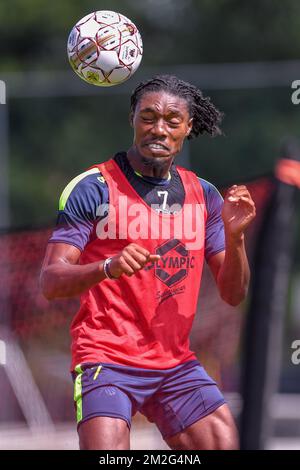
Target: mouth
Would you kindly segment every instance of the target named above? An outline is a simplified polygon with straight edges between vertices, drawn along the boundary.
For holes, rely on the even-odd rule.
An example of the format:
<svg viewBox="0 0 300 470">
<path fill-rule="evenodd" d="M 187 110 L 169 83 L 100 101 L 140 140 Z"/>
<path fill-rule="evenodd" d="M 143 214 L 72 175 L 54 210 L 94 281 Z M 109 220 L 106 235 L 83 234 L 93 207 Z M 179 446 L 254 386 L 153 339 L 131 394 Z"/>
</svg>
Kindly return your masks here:
<svg viewBox="0 0 300 470">
<path fill-rule="evenodd" d="M 150 142 L 144 145 L 144 146 L 152 150 L 164 150 L 168 151 L 169 149 L 168 147 L 161 143 L 155 142 Z"/>
</svg>

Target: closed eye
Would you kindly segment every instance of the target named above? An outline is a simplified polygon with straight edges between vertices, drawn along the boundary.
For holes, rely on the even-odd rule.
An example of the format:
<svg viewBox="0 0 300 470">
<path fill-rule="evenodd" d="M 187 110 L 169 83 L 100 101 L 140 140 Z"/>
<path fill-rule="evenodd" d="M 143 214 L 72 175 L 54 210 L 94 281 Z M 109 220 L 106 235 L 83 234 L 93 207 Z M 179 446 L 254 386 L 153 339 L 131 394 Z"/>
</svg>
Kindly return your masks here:
<svg viewBox="0 0 300 470">
<path fill-rule="evenodd" d="M 142 120 L 145 122 L 153 122 L 154 119 L 149 117 L 142 117 Z"/>
</svg>

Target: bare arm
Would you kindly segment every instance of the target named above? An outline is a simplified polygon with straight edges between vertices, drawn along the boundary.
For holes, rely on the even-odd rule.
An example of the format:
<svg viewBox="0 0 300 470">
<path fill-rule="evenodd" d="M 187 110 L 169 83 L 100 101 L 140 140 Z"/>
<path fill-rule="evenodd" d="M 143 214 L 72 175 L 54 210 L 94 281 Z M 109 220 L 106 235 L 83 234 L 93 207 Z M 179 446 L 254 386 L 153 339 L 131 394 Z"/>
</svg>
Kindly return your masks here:
<svg viewBox="0 0 300 470">
<path fill-rule="evenodd" d="M 222 214 L 225 230 L 225 242 L 226 250 L 211 257 L 208 263 L 216 281 L 221 298 L 230 305 L 237 306 L 246 296 L 248 290 L 250 279 L 250 271 L 244 243 L 244 232 L 255 216 L 255 205 L 246 187 L 236 185 L 228 190 L 224 203 Z"/>
<path fill-rule="evenodd" d="M 236 241 L 229 241 L 226 244 L 226 250 L 211 257 L 208 263 L 211 270 L 215 278 L 221 298 L 230 305 L 235 306 L 239 305 L 246 296 L 248 290 L 250 279 L 250 271 L 244 244 L 244 240 Z"/>
<path fill-rule="evenodd" d="M 40 278 L 41 288 L 44 295 L 48 300 L 59 298 L 67 298 L 76 296 L 107 278 L 103 269 L 104 260 L 100 260 L 93 263 L 83 265 L 79 265 L 80 250 L 71 245 L 63 243 L 49 243 L 47 247 Z M 145 264 L 158 260 L 160 257 L 157 255 L 152 255 L 145 249 L 136 244 L 132 243 L 124 248 L 121 252 L 112 257 L 109 267 L 109 271 L 114 278 L 118 278 L 122 275 L 132 276 L 136 272 L 143 268 Z"/>
<path fill-rule="evenodd" d="M 67 298 L 81 294 L 84 290 L 96 284 L 105 278 L 102 266 L 104 262 L 95 262 L 90 264 L 82 265 L 77 264 L 81 253 L 79 249 L 71 245 L 63 243 L 49 243 L 47 247 L 40 278 L 41 288 L 43 293 L 48 300 L 56 298 Z"/>
</svg>

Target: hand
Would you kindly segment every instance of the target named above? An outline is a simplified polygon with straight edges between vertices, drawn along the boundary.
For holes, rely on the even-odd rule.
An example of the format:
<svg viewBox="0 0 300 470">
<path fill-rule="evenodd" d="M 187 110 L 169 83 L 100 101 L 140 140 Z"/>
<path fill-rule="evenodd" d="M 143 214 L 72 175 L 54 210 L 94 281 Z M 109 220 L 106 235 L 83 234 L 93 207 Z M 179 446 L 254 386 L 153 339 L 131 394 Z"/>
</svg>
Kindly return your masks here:
<svg viewBox="0 0 300 470">
<path fill-rule="evenodd" d="M 143 268 L 147 263 L 152 262 L 158 261 L 160 259 L 160 255 L 149 254 L 149 251 L 140 246 L 135 243 L 131 243 L 124 248 L 120 253 L 112 257 L 111 261 L 109 265 L 109 271 L 113 277 L 117 278 L 124 274 L 131 276 Z"/>
<path fill-rule="evenodd" d="M 234 237 L 240 237 L 244 232 L 256 215 L 256 210 L 254 202 L 246 186 L 242 185 L 239 186 L 235 185 L 229 188 L 224 199 L 224 203 L 222 211 L 222 217 L 224 224 L 225 232 Z"/>
</svg>

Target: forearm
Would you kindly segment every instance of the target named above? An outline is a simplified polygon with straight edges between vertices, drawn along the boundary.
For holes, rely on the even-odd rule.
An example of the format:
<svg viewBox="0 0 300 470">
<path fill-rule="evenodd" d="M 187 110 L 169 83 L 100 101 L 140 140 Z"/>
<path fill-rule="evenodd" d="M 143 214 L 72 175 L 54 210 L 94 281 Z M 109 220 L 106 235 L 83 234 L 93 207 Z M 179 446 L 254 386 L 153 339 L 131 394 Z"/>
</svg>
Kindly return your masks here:
<svg viewBox="0 0 300 470">
<path fill-rule="evenodd" d="M 56 298 L 64 298 L 73 297 L 78 295 L 105 279 L 106 277 L 103 270 L 103 261 L 96 262 L 84 265 L 74 265 L 62 262 L 53 264 L 42 271 L 40 280 L 42 292 L 48 300 L 52 300 Z"/>
<path fill-rule="evenodd" d="M 250 271 L 245 248 L 244 235 L 242 234 L 235 238 L 225 232 L 226 246 L 226 252 L 224 261 L 220 269 L 217 280 L 218 288 L 221 296 L 224 301 L 233 306 L 238 306 L 245 297 L 247 293 L 250 279 Z"/>
</svg>

